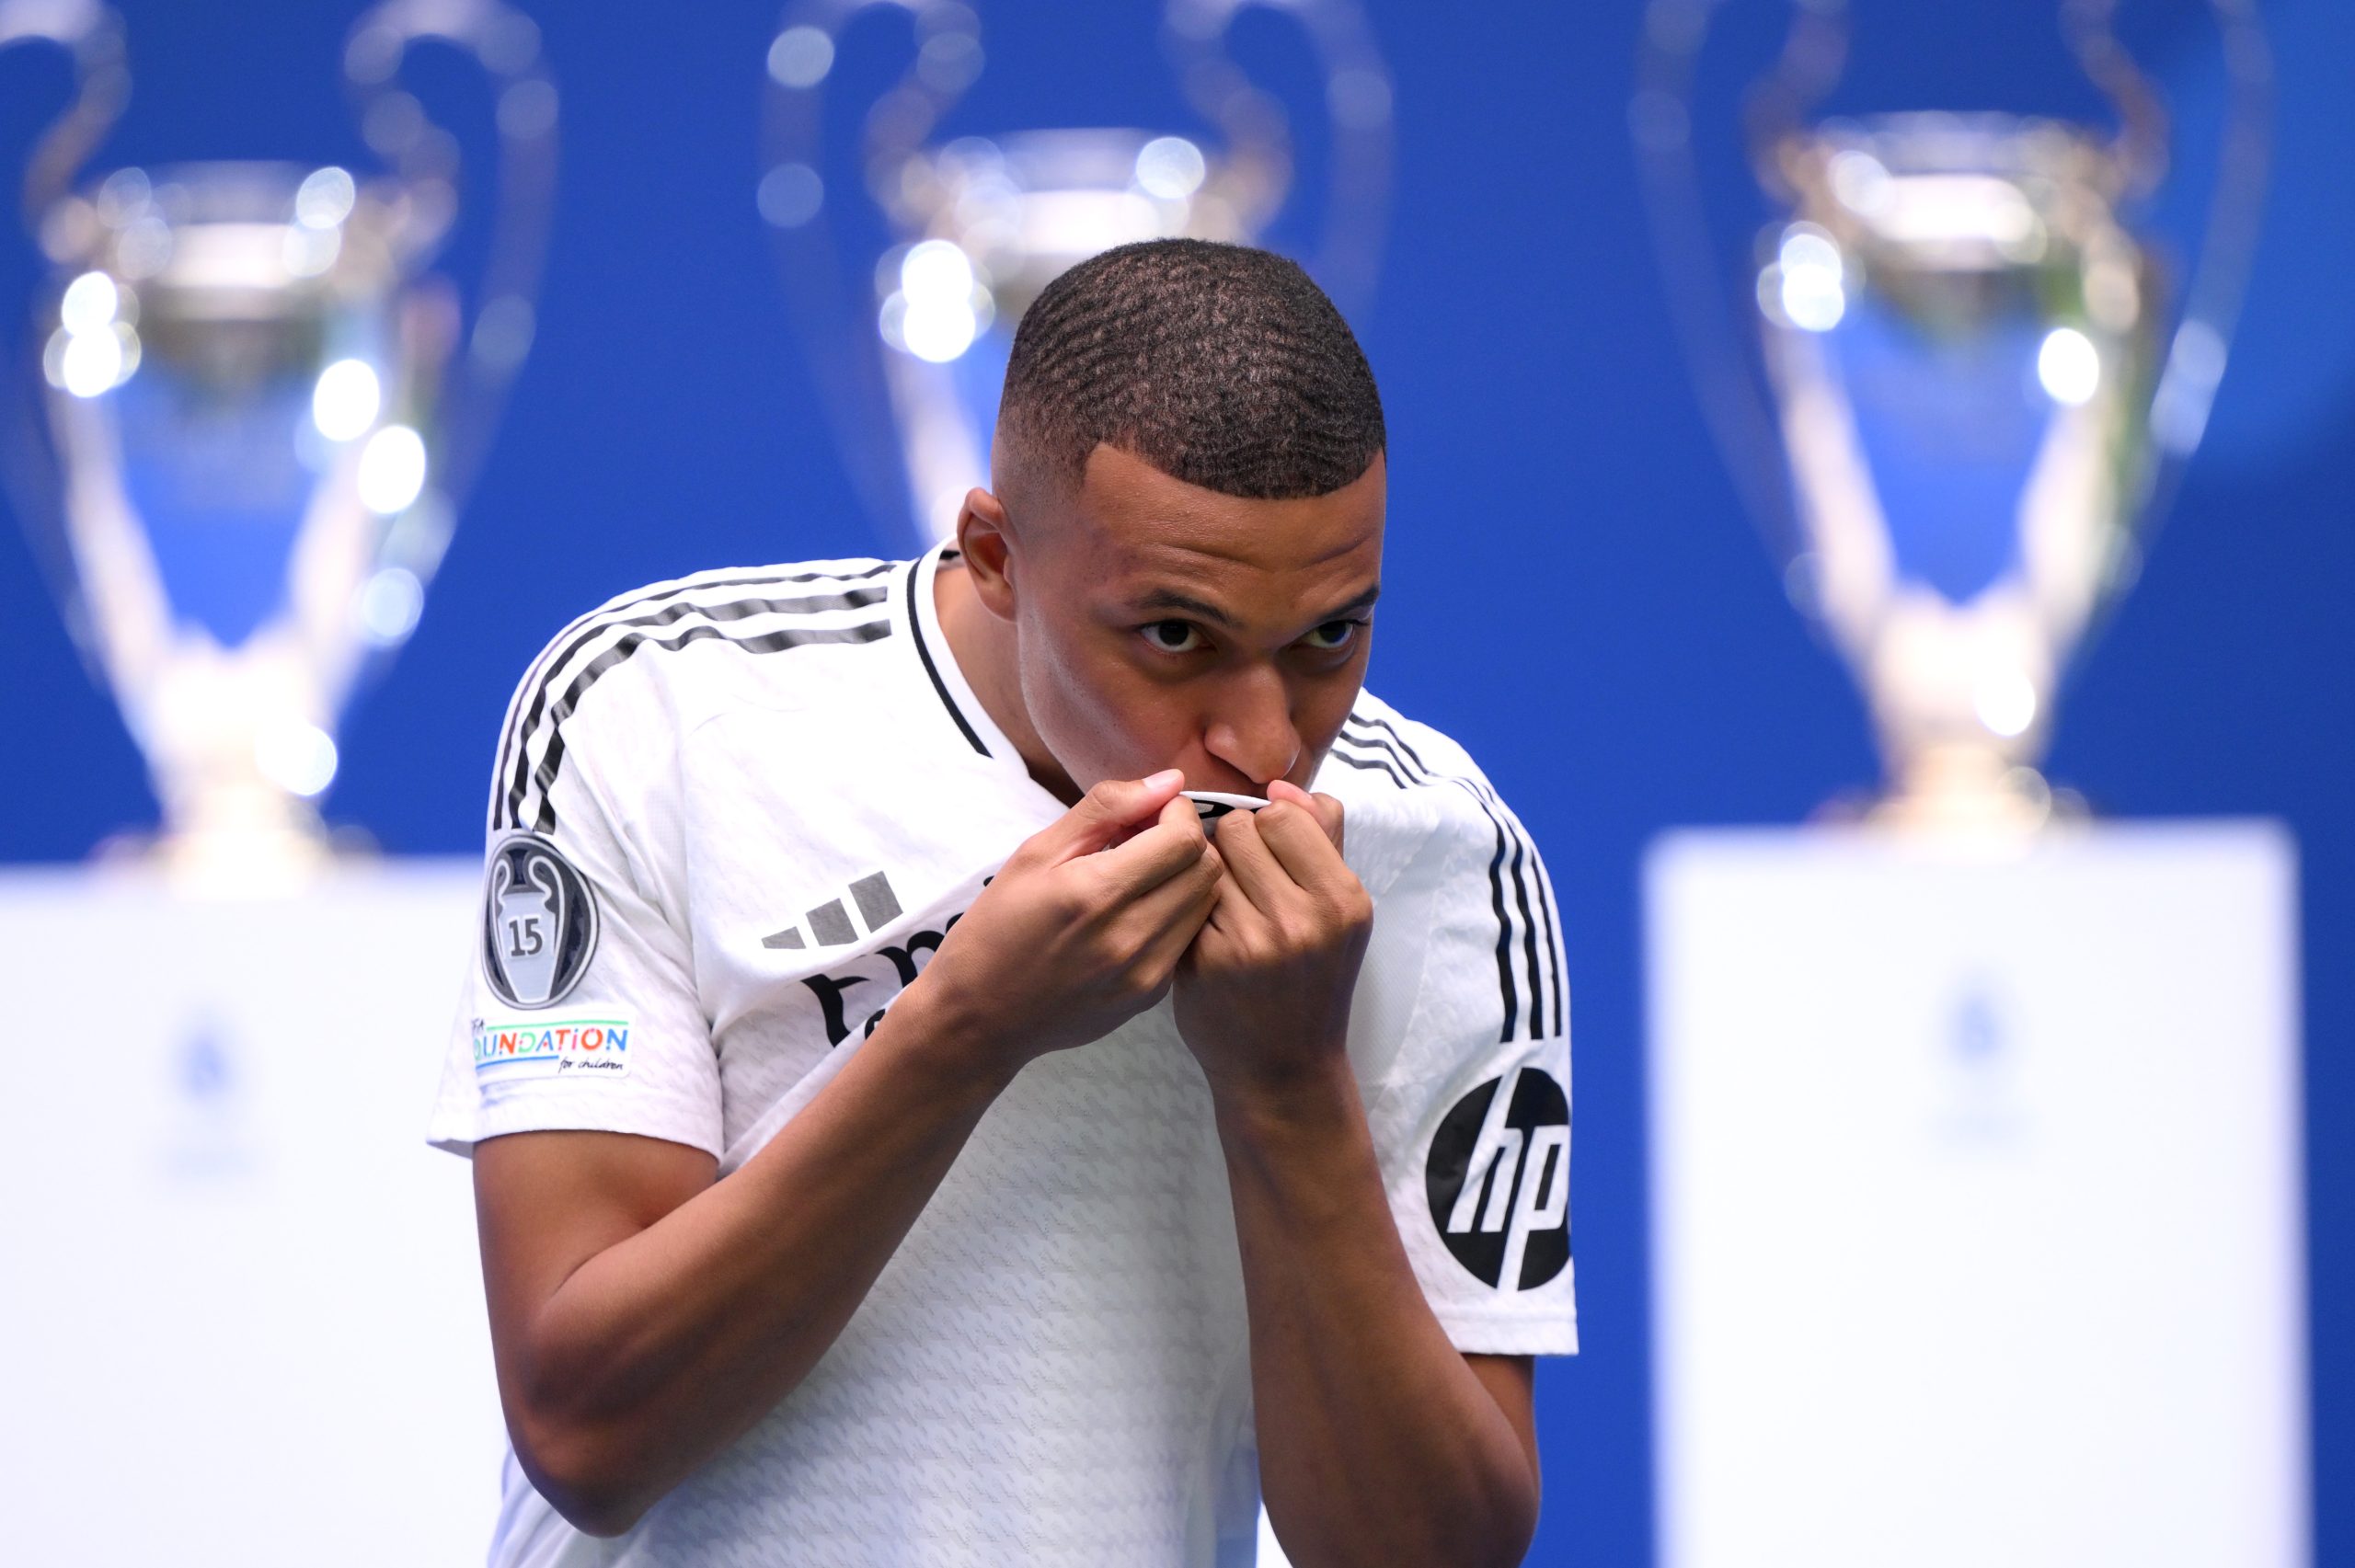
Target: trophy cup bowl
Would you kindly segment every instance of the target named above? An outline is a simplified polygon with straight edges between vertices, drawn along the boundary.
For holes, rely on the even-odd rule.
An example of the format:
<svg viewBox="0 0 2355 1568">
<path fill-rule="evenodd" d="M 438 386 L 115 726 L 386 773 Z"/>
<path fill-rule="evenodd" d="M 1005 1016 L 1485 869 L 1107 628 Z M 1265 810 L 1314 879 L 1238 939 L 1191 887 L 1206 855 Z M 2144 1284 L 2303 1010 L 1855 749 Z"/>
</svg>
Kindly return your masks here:
<svg viewBox="0 0 2355 1568">
<path fill-rule="evenodd" d="M 2120 580 L 2155 455 L 2149 418 L 2155 380 L 2160 276 L 2151 257 L 2115 216 L 2124 173 L 2105 148 L 2062 124 L 2004 118 L 1914 115 L 1790 134 L 1775 150 L 1793 214 L 1768 231 L 1756 290 L 1764 349 L 1804 543 L 1799 589 L 1858 674 L 1903 810 L 2033 804 L 2021 789 L 2048 739 L 2053 692 L 2068 652 Z"/>
<path fill-rule="evenodd" d="M 1792 596 L 1849 662 L 1867 701 L 1887 777 L 1874 817 L 1901 826 L 2023 829 L 2049 819 L 2054 795 L 2037 769 L 2051 741 L 2056 693 L 2075 647 L 2139 568 L 2137 533 L 2204 427 L 2257 227 L 2268 66 L 2253 15 L 2240 0 L 2212 0 L 2233 82 L 2223 163 L 2198 262 L 2177 295 L 2150 242 L 2122 214 L 2157 181 L 2166 133 L 2159 102 L 2108 30 L 2109 0 L 2070 0 L 2060 14 L 2081 64 L 2120 111 L 2119 133 L 2020 115 L 1916 113 L 1801 124 L 1800 111 L 1830 86 L 1846 53 L 1841 0 L 1800 5 L 1776 74 L 1752 96 L 1750 153 L 1765 195 L 1781 214 L 1760 235 L 1744 325 L 1713 308 L 1709 239 L 1693 167 L 1690 76 L 1715 0 L 1654 0 L 1633 118 L 1657 239 L 1711 425 L 1778 552 Z"/>
<path fill-rule="evenodd" d="M 409 285 L 408 269 L 437 225 L 389 181 L 362 189 L 343 169 L 241 164 L 119 171 L 46 224 L 68 263 L 41 326 L 45 412 L 63 475 L 66 541 L 98 659 L 149 761 L 176 853 L 305 855 L 322 842 L 313 799 L 334 776 L 334 721 L 363 657 L 408 635 L 447 529 L 446 512 L 428 490 L 440 379 L 455 328 L 440 291 Z"/>
<path fill-rule="evenodd" d="M 1120 244 L 1171 236 L 1253 243 L 1284 203 L 1292 175 L 1283 112 L 1223 57 L 1221 41 L 1242 0 L 1174 0 L 1166 12 L 1166 38 L 1189 94 L 1223 133 L 1223 143 L 1139 129 L 1040 129 L 929 143 L 925 138 L 980 70 L 979 18 L 959 0 L 811 0 L 790 8 L 769 51 L 771 151 L 759 206 L 778 236 L 789 288 L 822 377 L 868 394 L 830 400 L 855 473 L 884 514 L 907 517 L 926 544 L 951 534 L 967 492 L 987 481 L 989 439 L 1015 326 L 1033 298 L 1070 265 Z M 870 6 L 909 11 L 920 43 L 913 69 L 870 114 L 865 175 L 893 242 L 874 263 L 872 303 L 851 303 L 831 275 L 839 264 L 827 226 L 817 135 L 820 91 L 833 70 L 836 38 Z M 1385 184 L 1390 91 L 1353 0 L 1311 0 L 1280 6 L 1306 28 L 1325 64 L 1337 148 L 1325 269 L 1347 275 L 1370 269 Z M 878 456 L 882 430 L 892 433 L 890 458 Z"/>
<path fill-rule="evenodd" d="M 887 210 L 904 240 L 883 256 L 876 269 L 876 330 L 890 350 L 883 361 L 911 486 L 936 539 L 952 532 L 966 493 L 988 475 L 987 445 L 1017 321 L 1045 286 L 1070 265 L 1120 244 L 1171 236 L 1244 242 L 1257 234 L 1283 195 L 1281 174 L 1252 159 L 1212 164 L 1192 140 L 1137 131 L 1070 129 L 966 138 L 908 155 Z"/>
<path fill-rule="evenodd" d="M 79 193 L 62 189 L 121 103 L 121 23 L 95 4 L 54 8 L 65 27 L 28 33 L 71 48 L 85 69 L 82 97 L 35 158 L 26 204 L 55 271 L 35 319 L 43 442 L 52 506 L 26 509 L 36 532 L 49 528 L 68 620 L 144 753 L 165 820 L 157 857 L 188 881 L 226 890 L 281 888 L 325 860 L 330 843 L 314 803 L 336 776 L 336 725 L 362 672 L 411 633 L 448 539 L 467 450 L 528 341 L 534 207 L 553 149 L 554 92 L 538 70 L 536 29 L 494 0 L 437 5 L 395 0 L 362 17 L 347 52 L 346 73 L 369 107 L 365 128 L 397 172 L 362 181 L 342 167 L 231 162 L 117 170 Z M 410 44 L 431 37 L 470 50 L 500 84 L 506 207 L 465 353 L 456 289 L 427 268 L 456 216 L 454 145 L 392 81 Z"/>
</svg>

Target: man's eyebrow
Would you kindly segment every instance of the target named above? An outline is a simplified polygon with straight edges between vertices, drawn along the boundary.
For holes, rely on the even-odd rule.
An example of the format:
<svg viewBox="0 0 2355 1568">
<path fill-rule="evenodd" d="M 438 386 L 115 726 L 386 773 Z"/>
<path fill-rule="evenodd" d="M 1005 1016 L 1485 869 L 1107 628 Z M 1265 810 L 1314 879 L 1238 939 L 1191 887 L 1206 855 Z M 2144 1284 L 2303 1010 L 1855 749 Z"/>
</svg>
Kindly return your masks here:
<svg viewBox="0 0 2355 1568">
<path fill-rule="evenodd" d="M 1134 603 L 1137 611 L 1175 610 L 1231 630 L 1239 624 L 1218 607 L 1173 589 L 1157 589 L 1140 597 Z M 1373 607 L 1381 593 L 1378 581 L 1348 601 L 1316 617 L 1316 624 L 1349 617 Z"/>
<path fill-rule="evenodd" d="M 1192 615 L 1229 629 L 1235 628 L 1238 623 L 1218 607 L 1174 589 L 1160 589 L 1141 596 L 1134 603 L 1139 611 L 1173 610 Z"/>
<path fill-rule="evenodd" d="M 1342 619 L 1372 608 L 1381 594 L 1381 586 L 1377 581 L 1345 604 L 1337 607 L 1320 619 L 1319 624 L 1334 620 Z"/>
</svg>

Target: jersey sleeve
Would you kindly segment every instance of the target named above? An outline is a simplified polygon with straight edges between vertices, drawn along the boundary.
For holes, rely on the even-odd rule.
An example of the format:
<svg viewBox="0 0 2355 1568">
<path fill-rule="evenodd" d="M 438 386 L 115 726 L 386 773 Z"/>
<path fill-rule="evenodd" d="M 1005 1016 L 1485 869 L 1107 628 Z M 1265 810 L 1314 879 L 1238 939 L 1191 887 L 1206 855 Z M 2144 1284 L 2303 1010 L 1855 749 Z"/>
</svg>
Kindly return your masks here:
<svg viewBox="0 0 2355 1568">
<path fill-rule="evenodd" d="M 1573 1354 L 1577 1338 L 1569 1222 L 1569 1060 L 1561 936 L 1545 866 L 1526 831 L 1466 756 L 1433 730 L 1400 725 L 1388 737 L 1390 769 L 1405 778 L 1423 830 L 1375 894 L 1377 921 L 1368 956 L 1384 969 L 1370 989 L 1394 992 L 1379 1074 L 1367 1085 L 1368 1114 L 1395 1220 L 1427 1299 L 1457 1349 L 1472 1354 Z"/>
<path fill-rule="evenodd" d="M 571 704 L 602 645 L 594 623 L 569 630 L 535 662 L 509 708 L 493 782 L 482 885 L 466 967 L 428 1136 L 434 1146 L 466 1154 L 482 1139 L 534 1130 L 607 1130 L 656 1138 L 721 1152 L 721 1091 L 716 1053 L 695 986 L 679 876 L 673 726 L 659 692 L 624 669 L 601 679 L 576 709 Z"/>
</svg>

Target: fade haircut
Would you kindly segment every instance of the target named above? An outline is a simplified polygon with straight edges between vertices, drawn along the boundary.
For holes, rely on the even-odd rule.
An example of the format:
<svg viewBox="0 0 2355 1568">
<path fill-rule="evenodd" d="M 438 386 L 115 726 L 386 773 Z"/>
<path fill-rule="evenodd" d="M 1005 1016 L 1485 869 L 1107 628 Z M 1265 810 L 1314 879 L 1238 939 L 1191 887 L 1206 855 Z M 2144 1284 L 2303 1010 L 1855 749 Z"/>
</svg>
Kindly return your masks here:
<svg viewBox="0 0 2355 1568">
<path fill-rule="evenodd" d="M 1279 499 L 1327 495 L 1359 478 L 1385 449 L 1384 423 L 1375 382 L 1359 343 L 1332 303 L 1295 263 L 1260 249 L 1189 239 L 1168 239 L 1120 246 L 1070 268 L 1046 287 L 1021 318 L 1011 350 L 999 414 L 1001 436 L 1043 474 L 1077 486 L 1093 449 L 1107 443 L 1187 484 L 1245 498 Z"/>
</svg>

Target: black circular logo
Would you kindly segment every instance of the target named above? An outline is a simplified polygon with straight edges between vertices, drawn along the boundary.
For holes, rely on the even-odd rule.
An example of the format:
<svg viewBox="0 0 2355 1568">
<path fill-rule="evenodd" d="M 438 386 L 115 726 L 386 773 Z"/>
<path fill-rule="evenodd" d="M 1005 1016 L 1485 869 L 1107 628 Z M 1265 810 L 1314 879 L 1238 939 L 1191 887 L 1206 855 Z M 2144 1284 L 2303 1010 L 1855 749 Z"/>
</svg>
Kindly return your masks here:
<svg viewBox="0 0 2355 1568">
<path fill-rule="evenodd" d="M 560 1001 L 575 988 L 587 970 L 598 936 L 598 912 L 588 883 L 550 841 L 534 832 L 518 831 L 500 841 L 491 853 L 486 885 L 483 929 L 485 975 L 493 991 L 511 1005 L 524 1009 L 544 1008 Z"/>
<path fill-rule="evenodd" d="M 1554 1075 L 1534 1065 L 1476 1086 L 1450 1110 L 1432 1139 L 1426 1173 L 1428 1199 L 1434 1225 L 1452 1255 L 1488 1286 L 1522 1290 L 1539 1288 L 1556 1277 L 1569 1262 L 1568 1206 L 1568 1101 Z"/>
</svg>

